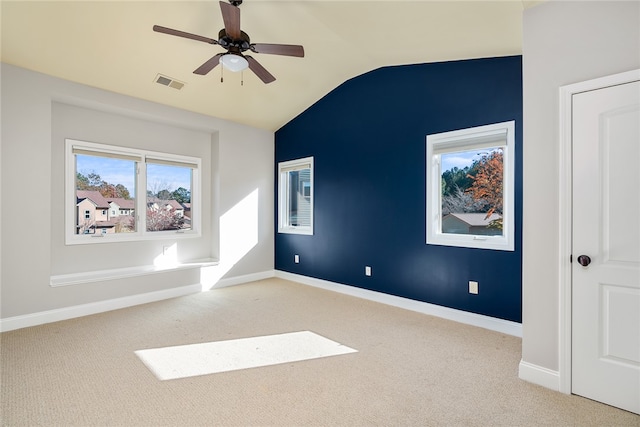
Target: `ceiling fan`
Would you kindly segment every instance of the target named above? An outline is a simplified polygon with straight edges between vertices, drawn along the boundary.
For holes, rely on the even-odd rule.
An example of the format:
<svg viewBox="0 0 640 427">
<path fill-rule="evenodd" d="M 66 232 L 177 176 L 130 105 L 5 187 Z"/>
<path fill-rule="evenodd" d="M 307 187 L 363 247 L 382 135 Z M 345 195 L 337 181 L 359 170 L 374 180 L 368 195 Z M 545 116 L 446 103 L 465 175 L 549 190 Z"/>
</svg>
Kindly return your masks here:
<svg viewBox="0 0 640 427">
<path fill-rule="evenodd" d="M 243 54 L 247 51 L 251 52 L 298 57 L 304 57 L 304 51 L 303 46 L 297 45 L 251 43 L 249 35 L 240 29 L 240 11 L 239 6 L 243 0 L 229 0 L 229 4 L 223 1 L 219 2 L 225 27 L 218 32 L 218 40 L 194 34 L 157 25 L 152 26 L 154 31 L 171 35 L 182 37 L 223 47 L 227 51 L 223 53 L 218 53 L 192 72 L 201 75 L 206 75 L 221 62 L 225 68 L 233 71 L 241 71 L 247 68 L 254 72 L 266 85 L 276 80 L 274 76 L 270 73 L 251 56 Z"/>
</svg>

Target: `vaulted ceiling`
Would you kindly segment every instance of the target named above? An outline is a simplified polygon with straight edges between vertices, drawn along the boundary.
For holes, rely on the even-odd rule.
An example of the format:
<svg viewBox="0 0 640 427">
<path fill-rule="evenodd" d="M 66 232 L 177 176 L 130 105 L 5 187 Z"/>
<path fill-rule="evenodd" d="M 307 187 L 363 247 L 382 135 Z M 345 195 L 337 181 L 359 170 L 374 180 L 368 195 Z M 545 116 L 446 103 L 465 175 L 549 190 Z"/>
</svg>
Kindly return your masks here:
<svg viewBox="0 0 640 427">
<path fill-rule="evenodd" d="M 241 7 L 241 27 L 255 43 L 299 44 L 304 46 L 305 58 L 262 54 L 252 54 L 278 80 L 266 85 L 248 70 L 242 73 L 224 72 L 224 82 L 220 82 L 222 67 L 217 67 L 205 76 L 193 74 L 194 70 L 211 57 L 225 51 L 219 46 L 151 31 L 155 24 L 215 39 L 224 26 L 218 1 L 1 1 L 1 58 L 3 62 L 95 87 L 269 130 L 276 130 L 349 78 L 385 66 L 521 54 L 522 10 L 540 2 L 522 1 L 417 1 L 245 0 Z M 181 90 L 155 83 L 158 73 L 185 84 Z"/>
</svg>

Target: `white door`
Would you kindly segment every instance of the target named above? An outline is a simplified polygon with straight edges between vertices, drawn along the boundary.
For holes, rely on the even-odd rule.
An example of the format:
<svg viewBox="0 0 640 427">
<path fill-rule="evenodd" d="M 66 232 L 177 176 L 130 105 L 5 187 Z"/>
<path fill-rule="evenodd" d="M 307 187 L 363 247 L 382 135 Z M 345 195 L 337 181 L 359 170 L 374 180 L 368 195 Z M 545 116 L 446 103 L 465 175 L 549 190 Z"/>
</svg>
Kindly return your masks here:
<svg viewBox="0 0 640 427">
<path fill-rule="evenodd" d="M 572 107 L 573 131 L 573 148 L 572 313 L 572 392 L 605 403 L 640 414 L 640 82 L 636 81 L 573 95 Z"/>
</svg>

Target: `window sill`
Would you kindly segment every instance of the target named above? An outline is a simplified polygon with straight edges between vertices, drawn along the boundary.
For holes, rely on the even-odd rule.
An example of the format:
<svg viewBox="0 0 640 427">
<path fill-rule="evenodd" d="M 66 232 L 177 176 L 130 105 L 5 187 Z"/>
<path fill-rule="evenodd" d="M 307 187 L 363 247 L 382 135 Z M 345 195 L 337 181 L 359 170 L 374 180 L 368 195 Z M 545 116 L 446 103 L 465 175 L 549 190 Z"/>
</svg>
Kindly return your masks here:
<svg viewBox="0 0 640 427">
<path fill-rule="evenodd" d="M 278 233 L 285 234 L 290 234 L 309 235 L 313 235 L 313 230 L 310 228 L 290 227 L 286 227 L 288 228 L 280 228 L 278 229 Z"/>
<path fill-rule="evenodd" d="M 462 235 L 454 235 L 450 234 L 444 235 L 440 233 L 434 233 L 427 236 L 427 245 L 432 245 L 456 247 L 478 249 L 482 249 L 504 251 L 515 251 L 513 238 L 497 237 L 492 236 Z"/>
<path fill-rule="evenodd" d="M 176 271 L 217 265 L 219 263 L 212 259 L 204 259 L 202 260 L 194 260 L 189 262 L 158 266 L 152 265 L 133 267 L 91 271 L 79 273 L 56 275 L 50 277 L 50 287 L 57 287 L 88 283 L 142 276 L 172 271 Z"/>
<path fill-rule="evenodd" d="M 180 239 L 197 238 L 201 237 L 201 232 L 194 230 L 186 231 L 166 231 L 138 233 L 122 233 L 102 235 L 82 235 L 70 234 L 66 236 L 65 243 L 66 246 L 77 245 L 111 243 L 148 241 L 167 239 Z"/>
</svg>

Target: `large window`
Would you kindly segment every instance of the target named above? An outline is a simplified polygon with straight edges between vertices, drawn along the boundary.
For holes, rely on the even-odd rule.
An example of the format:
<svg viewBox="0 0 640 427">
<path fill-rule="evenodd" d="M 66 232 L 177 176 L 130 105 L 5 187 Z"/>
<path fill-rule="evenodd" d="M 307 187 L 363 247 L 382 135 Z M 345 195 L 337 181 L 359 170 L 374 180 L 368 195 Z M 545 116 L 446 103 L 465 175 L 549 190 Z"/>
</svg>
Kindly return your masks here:
<svg viewBox="0 0 640 427">
<path fill-rule="evenodd" d="M 514 188 L 515 130 L 514 121 L 501 123 L 431 135 L 427 135 L 427 244 L 514 251 Z"/>
<path fill-rule="evenodd" d="M 313 157 L 306 158 L 283 162 L 279 163 L 278 188 L 278 205 L 279 209 L 278 222 L 278 232 L 283 233 L 308 234 L 313 234 Z"/>
<path fill-rule="evenodd" d="M 171 236 L 176 237 L 198 235 L 200 218 L 199 177 L 200 159 L 177 155 L 71 140 L 66 140 L 66 193 L 65 220 L 67 244 L 97 243 L 111 241 L 138 240 Z"/>
</svg>

